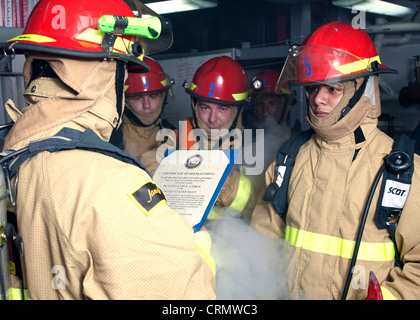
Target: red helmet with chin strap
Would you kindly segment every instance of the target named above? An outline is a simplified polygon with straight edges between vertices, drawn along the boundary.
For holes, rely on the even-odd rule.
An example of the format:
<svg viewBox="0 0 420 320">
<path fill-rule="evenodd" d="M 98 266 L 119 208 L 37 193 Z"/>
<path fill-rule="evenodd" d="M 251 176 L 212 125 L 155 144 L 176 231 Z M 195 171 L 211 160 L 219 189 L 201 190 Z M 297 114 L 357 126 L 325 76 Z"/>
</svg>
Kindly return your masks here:
<svg viewBox="0 0 420 320">
<path fill-rule="evenodd" d="M 289 87 L 288 81 L 283 81 L 279 87 L 278 93 L 275 91 L 276 85 L 280 76 L 279 72 L 273 70 L 267 69 L 256 74 L 252 79 L 250 85 L 250 96 L 262 94 L 274 94 L 278 95 L 287 94 L 291 94 Z"/>
<path fill-rule="evenodd" d="M 125 94 L 128 96 L 132 96 L 143 93 L 160 92 L 169 90 L 170 84 L 164 71 L 159 63 L 155 60 L 149 57 L 144 57 L 143 61 L 150 67 L 150 71 L 146 73 L 130 72 L 132 68 L 128 67 L 128 77 L 125 83 L 126 89 Z"/>
<path fill-rule="evenodd" d="M 388 72 L 397 72 L 383 65 L 372 40 L 363 30 L 354 28 L 350 24 L 338 21 L 334 21 L 323 25 L 310 34 L 304 41 L 301 46 L 296 46 L 292 47 L 280 78 L 281 81 L 288 80 L 297 85 L 310 85 L 316 82 L 334 82 L 347 80 L 370 75 Z"/>
<path fill-rule="evenodd" d="M 221 104 L 239 105 L 245 103 L 248 96 L 248 81 L 244 70 L 240 64 L 227 56 L 223 56 L 210 59 L 200 66 L 195 73 L 192 81 L 186 91 L 191 96 Z"/>
</svg>

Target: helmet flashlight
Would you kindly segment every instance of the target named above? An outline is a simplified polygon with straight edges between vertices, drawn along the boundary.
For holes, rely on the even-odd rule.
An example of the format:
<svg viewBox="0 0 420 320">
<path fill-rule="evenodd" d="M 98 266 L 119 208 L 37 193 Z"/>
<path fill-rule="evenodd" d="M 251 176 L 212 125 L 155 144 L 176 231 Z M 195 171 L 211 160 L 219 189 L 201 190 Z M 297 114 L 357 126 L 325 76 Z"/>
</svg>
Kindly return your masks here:
<svg viewBox="0 0 420 320">
<path fill-rule="evenodd" d="M 170 20 L 155 16 L 146 18 L 128 17 L 117 16 L 109 15 L 104 15 L 98 19 L 98 29 L 103 33 L 136 35 L 145 37 L 151 39 L 157 39 L 161 34 L 165 32 L 164 28 L 165 29 L 171 29 Z"/>
</svg>

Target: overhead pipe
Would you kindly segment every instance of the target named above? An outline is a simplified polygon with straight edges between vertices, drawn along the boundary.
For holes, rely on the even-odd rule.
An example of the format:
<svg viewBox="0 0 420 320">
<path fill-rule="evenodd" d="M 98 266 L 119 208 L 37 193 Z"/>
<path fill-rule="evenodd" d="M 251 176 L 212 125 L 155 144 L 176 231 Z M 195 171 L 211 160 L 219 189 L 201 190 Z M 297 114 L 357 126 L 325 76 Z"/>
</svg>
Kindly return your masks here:
<svg viewBox="0 0 420 320">
<path fill-rule="evenodd" d="M 384 33 L 411 32 L 419 32 L 420 30 L 420 23 L 414 22 L 409 22 L 407 23 L 401 23 L 383 24 L 379 24 L 367 26 L 366 27 L 365 31 L 368 33 L 373 34 Z"/>
<path fill-rule="evenodd" d="M 408 43 L 411 40 L 413 32 L 420 32 L 420 14 L 416 14 L 413 19 L 413 22 L 399 23 L 395 23 L 389 24 L 385 19 L 381 18 L 377 18 L 375 25 L 371 25 L 366 27 L 365 31 L 371 34 L 375 34 L 374 42 L 376 47 L 379 52 L 383 45 L 400 45 Z M 403 36 L 385 37 L 385 34 L 396 33 L 398 32 L 405 33 Z"/>
<path fill-rule="evenodd" d="M 374 44 L 376 48 L 378 53 L 379 53 L 384 45 L 401 45 L 407 43 L 411 40 L 412 36 L 412 32 L 420 31 L 420 23 L 416 22 L 420 19 L 420 14 L 416 14 L 413 20 L 415 22 L 403 23 L 398 23 L 388 24 L 384 18 L 377 18 L 374 25 L 366 27 L 366 32 L 375 34 L 374 40 Z M 388 96 L 388 100 L 394 100 L 399 98 L 396 93 L 390 85 L 385 81 L 383 77 L 379 77 L 379 84 L 381 88 Z M 405 32 L 404 36 L 389 36 L 389 34 L 394 32 Z M 388 34 L 387 36 L 384 34 Z"/>
</svg>

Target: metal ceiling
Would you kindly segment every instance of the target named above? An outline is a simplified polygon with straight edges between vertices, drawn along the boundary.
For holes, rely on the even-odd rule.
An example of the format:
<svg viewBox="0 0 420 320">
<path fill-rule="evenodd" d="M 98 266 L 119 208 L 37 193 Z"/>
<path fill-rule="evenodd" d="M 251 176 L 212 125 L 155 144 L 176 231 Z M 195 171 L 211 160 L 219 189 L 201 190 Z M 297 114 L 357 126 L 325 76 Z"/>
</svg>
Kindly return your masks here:
<svg viewBox="0 0 420 320">
<path fill-rule="evenodd" d="M 172 21 L 174 36 L 174 45 L 167 53 L 197 52 L 223 49 L 228 48 L 240 48 L 246 42 L 252 47 L 279 44 L 290 36 L 290 30 L 301 24 L 311 24 L 311 30 L 324 23 L 334 20 L 351 21 L 352 17 L 351 10 L 339 8 L 332 5 L 332 1 L 318 0 L 243 0 L 239 1 L 225 0 L 218 0 L 218 6 L 215 8 L 164 15 Z M 374 14 L 366 14 L 366 31 L 374 35 L 380 33 L 391 34 L 387 37 L 401 36 L 405 42 L 410 34 L 409 41 L 413 40 L 413 35 L 420 36 L 420 21 L 418 12 L 420 7 L 420 1 L 406 0 L 386 1 L 410 7 L 417 12 L 413 15 L 402 17 L 381 16 Z M 311 11 L 309 21 L 296 21 L 296 15 L 291 14 L 293 8 L 298 8 L 309 5 Z M 145 4 L 158 1 L 159 0 L 143 0 Z"/>
</svg>

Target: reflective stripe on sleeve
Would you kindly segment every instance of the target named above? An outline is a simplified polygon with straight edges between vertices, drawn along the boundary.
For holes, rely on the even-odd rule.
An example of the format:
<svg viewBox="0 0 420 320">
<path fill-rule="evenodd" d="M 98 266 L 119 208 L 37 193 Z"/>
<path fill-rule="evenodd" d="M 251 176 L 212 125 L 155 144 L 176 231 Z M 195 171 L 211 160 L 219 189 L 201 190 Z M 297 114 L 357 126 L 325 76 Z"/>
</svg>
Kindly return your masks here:
<svg viewBox="0 0 420 320">
<path fill-rule="evenodd" d="M 251 192 L 251 182 L 249 178 L 242 174 L 241 173 L 237 192 L 233 202 L 232 203 L 229 207 L 230 208 L 240 213 L 242 212 L 249 200 Z"/>
<path fill-rule="evenodd" d="M 18 288 L 10 288 L 10 292 L 11 300 L 23 300 L 22 297 L 22 289 Z M 24 289 L 24 300 L 29 300 L 28 294 L 28 290 L 26 289 Z"/>
</svg>

